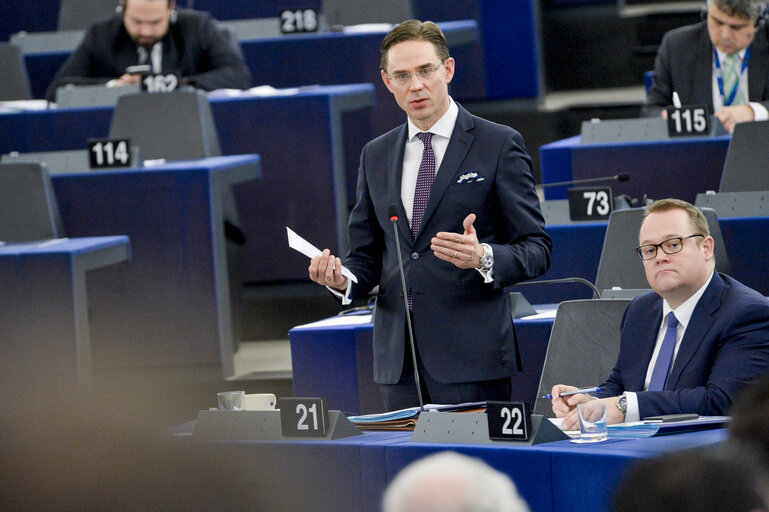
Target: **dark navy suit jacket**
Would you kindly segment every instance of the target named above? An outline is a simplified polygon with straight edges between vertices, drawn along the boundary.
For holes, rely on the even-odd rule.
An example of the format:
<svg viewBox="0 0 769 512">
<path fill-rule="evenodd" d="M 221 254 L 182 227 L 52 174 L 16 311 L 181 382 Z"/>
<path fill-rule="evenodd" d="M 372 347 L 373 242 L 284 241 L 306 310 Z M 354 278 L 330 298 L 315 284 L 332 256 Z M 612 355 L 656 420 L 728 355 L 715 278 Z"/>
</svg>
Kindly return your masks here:
<svg viewBox="0 0 769 512">
<path fill-rule="evenodd" d="M 547 270 L 550 260 L 551 241 L 546 233 L 523 140 L 516 131 L 471 115 L 459 106 L 459 114 L 446 152 L 433 184 L 420 231 L 415 240 L 412 236 L 401 199 L 402 164 L 407 134 L 406 123 L 368 143 L 362 151 L 357 190 L 357 202 L 351 213 L 349 228 L 350 251 L 344 262 L 360 281 L 352 287 L 351 298 L 361 297 L 379 284 L 379 294 L 374 322 L 374 378 L 377 383 L 392 384 L 399 380 L 403 364 L 406 318 L 396 253 L 394 230 L 388 214 L 390 205 L 398 206 L 399 218 L 396 226 L 403 256 L 407 286 L 413 298 L 413 322 L 418 351 L 429 374 L 439 382 L 454 383 L 496 379 L 512 375 L 516 371 L 515 338 L 509 301 L 504 287 L 539 276 Z M 493 283 L 484 284 L 481 274 L 472 269 L 460 269 L 435 257 L 430 248 L 430 239 L 440 231 L 463 233 L 462 222 L 469 213 L 477 214 L 475 226 L 479 240 L 490 244 L 494 252 Z"/>
<path fill-rule="evenodd" d="M 670 31 L 664 36 L 657 55 L 653 77 L 653 84 L 647 95 L 647 105 L 672 106 L 672 92 L 677 92 L 683 105 L 702 104 L 706 105 L 713 111 L 712 69 L 713 49 L 705 21 Z M 749 101 L 759 102 L 769 109 L 769 48 L 765 28 L 758 28 L 750 47 L 751 51 L 748 68 L 748 85 Z"/>
<path fill-rule="evenodd" d="M 644 381 L 662 320 L 662 298 L 654 292 L 648 292 L 632 301 L 625 312 L 621 326 L 621 344 L 617 363 L 606 383 L 600 386 L 606 390 L 599 396 L 605 397 L 621 395 L 624 391 L 636 391 L 641 418 L 654 415 L 681 413 L 697 413 L 701 415 L 725 415 L 738 390 L 769 371 L 769 301 L 757 292 L 723 274 L 716 273 L 695 308 L 682 340 L 665 391 L 643 391 Z"/>
</svg>

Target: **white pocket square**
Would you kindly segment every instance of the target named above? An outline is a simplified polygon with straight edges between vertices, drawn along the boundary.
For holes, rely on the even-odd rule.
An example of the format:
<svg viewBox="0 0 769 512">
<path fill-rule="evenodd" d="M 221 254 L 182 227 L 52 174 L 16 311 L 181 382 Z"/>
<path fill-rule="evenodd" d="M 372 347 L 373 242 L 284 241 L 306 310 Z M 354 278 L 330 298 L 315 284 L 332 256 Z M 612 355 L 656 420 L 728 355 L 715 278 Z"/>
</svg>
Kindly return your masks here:
<svg viewBox="0 0 769 512">
<path fill-rule="evenodd" d="M 467 172 L 459 176 L 457 183 L 470 183 L 483 181 L 486 179 L 485 176 L 480 175 L 476 172 Z"/>
</svg>

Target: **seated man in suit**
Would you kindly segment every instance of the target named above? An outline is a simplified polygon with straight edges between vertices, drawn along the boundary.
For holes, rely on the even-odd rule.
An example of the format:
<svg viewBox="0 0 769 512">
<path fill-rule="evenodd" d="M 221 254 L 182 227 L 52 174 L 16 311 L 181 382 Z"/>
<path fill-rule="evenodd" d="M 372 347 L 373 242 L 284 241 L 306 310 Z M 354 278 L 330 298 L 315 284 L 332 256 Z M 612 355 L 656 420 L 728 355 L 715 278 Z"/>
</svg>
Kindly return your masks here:
<svg viewBox="0 0 769 512">
<path fill-rule="evenodd" d="M 207 13 L 175 8 L 174 0 L 124 0 L 121 12 L 109 19 L 95 24 L 88 29 L 82 42 L 57 73 L 47 92 L 48 100 L 54 100 L 56 88 L 71 83 L 106 83 L 111 86 L 139 83 L 142 75 L 125 72 L 130 65 L 147 64 L 155 74 L 172 72 L 181 76 L 182 84 L 205 90 L 224 88 L 246 89 L 251 86 L 251 76 L 238 44 L 230 32 L 217 24 Z"/>
<path fill-rule="evenodd" d="M 757 24 L 764 5 L 758 0 L 708 0 L 707 19 L 700 23 L 675 29 L 663 37 L 656 59 L 652 86 L 647 95 L 647 104 L 664 107 L 673 105 L 673 92 L 677 93 L 682 105 L 706 104 L 717 116 L 728 131 L 732 131 L 736 123 L 757 120 L 769 119 L 769 48 L 765 26 Z"/>
<path fill-rule="evenodd" d="M 643 262 L 647 279 L 653 290 L 638 297 L 629 304 L 622 319 L 620 349 L 617 362 L 607 381 L 600 385 L 599 400 L 607 404 L 607 422 L 635 421 L 650 416 L 680 413 L 697 413 L 701 415 L 724 415 L 733 402 L 736 391 L 769 371 L 769 300 L 726 275 L 715 272 L 714 245 L 706 220 L 698 208 L 681 200 L 665 199 L 649 205 L 640 230 L 638 253 Z M 558 384 L 552 390 L 554 414 L 563 418 L 563 428 L 568 429 L 578 427 L 576 404 L 590 402 L 593 398 L 583 393 L 560 398 L 560 394 L 577 388 Z"/>
</svg>

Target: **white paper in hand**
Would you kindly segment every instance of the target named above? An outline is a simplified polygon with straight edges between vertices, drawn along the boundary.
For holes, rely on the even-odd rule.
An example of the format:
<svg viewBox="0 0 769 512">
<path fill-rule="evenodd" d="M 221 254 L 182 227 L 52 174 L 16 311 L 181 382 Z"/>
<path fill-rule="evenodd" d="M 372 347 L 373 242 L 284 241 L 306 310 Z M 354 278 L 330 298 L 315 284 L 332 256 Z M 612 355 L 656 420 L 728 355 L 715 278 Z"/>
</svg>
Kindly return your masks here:
<svg viewBox="0 0 769 512">
<path fill-rule="evenodd" d="M 310 259 L 314 257 L 322 254 L 322 251 L 303 238 L 291 229 L 286 226 L 289 247 L 290 247 L 306 256 Z M 357 284 L 357 279 L 351 271 L 342 265 L 341 274 Z"/>
</svg>

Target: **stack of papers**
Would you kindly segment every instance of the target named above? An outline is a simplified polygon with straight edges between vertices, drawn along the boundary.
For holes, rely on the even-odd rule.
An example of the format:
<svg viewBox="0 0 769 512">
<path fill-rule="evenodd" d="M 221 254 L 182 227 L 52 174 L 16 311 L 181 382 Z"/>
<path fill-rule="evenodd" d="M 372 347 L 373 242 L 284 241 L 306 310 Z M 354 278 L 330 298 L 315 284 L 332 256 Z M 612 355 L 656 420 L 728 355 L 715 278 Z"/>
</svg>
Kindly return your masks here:
<svg viewBox="0 0 769 512">
<path fill-rule="evenodd" d="M 361 430 L 390 430 L 413 431 L 419 417 L 420 411 L 420 407 L 414 407 L 393 411 L 374 414 L 351 416 L 347 418 Z M 449 412 L 480 412 L 485 411 L 485 402 L 470 402 L 461 404 L 427 404 L 423 407 L 425 412 L 434 412 L 438 411 Z"/>
<path fill-rule="evenodd" d="M 639 421 L 608 425 L 607 429 L 609 439 L 635 439 L 677 433 L 711 429 L 725 427 L 731 418 L 724 416 L 700 416 L 699 418 L 668 423 L 650 422 Z M 563 430 L 571 438 L 580 438 L 579 430 Z M 561 418 L 548 418 L 552 423 L 561 428 Z"/>
</svg>

